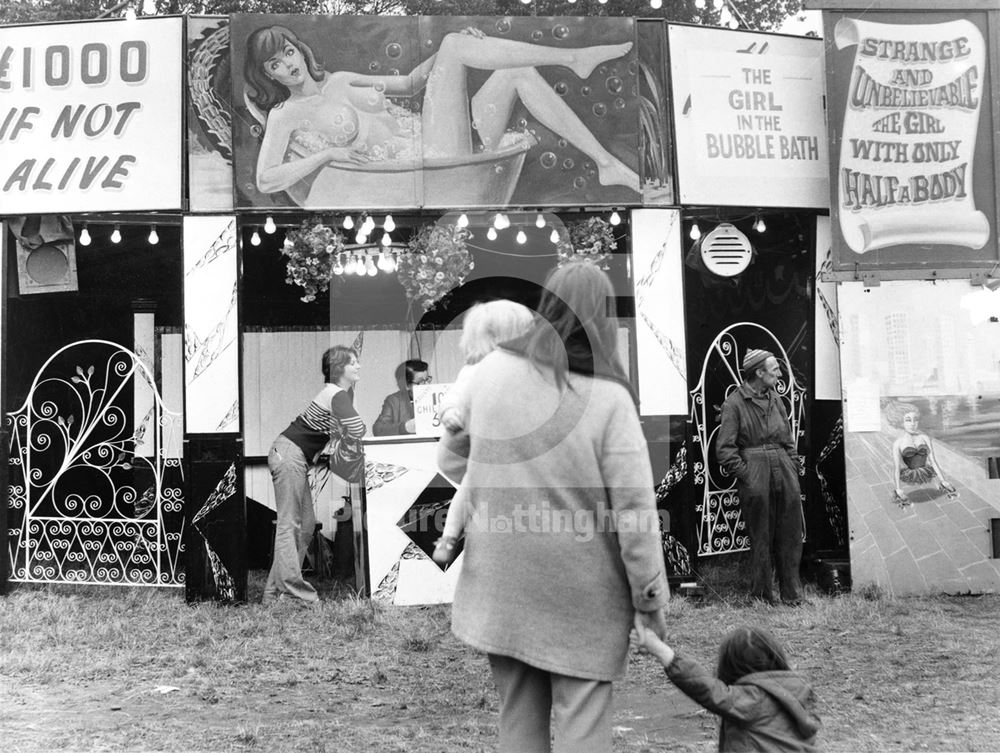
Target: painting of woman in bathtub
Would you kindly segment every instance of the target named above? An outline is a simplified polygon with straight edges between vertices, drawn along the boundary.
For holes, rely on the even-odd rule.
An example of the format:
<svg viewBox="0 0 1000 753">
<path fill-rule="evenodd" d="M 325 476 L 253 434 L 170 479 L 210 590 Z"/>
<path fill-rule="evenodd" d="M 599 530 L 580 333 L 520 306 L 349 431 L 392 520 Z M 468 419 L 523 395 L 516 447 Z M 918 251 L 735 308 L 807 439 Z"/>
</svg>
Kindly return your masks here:
<svg viewBox="0 0 1000 753">
<path fill-rule="evenodd" d="M 638 197 L 639 179 L 634 169 L 608 149 L 568 101 L 567 92 L 545 80 L 539 69 L 556 70 L 564 87 L 608 74 L 611 67 L 626 76 L 635 56 L 631 20 L 614 19 L 620 43 L 572 46 L 521 41 L 499 33 L 494 19 L 457 19 L 469 23 L 460 29 L 442 28 L 439 19 L 409 19 L 279 16 L 280 23 L 262 23 L 260 16 L 243 19 L 254 25 L 242 36 L 234 19 L 234 51 L 242 47 L 241 79 L 234 83 L 234 96 L 257 123 L 255 143 L 237 145 L 237 162 L 244 162 L 242 186 L 252 182 L 252 191 L 238 191 L 242 206 L 271 206 L 270 197 L 284 193 L 296 205 L 312 209 L 477 206 L 508 205 L 523 181 L 528 194 L 519 203 L 546 204 L 626 201 Z M 569 173 L 577 162 L 537 148 L 550 135 L 558 145 L 579 155 L 581 176 L 566 175 L 554 190 L 545 181 L 527 180 L 524 161 L 538 162 L 541 169 Z M 379 51 L 378 55 L 342 52 L 366 41 Z"/>
<path fill-rule="evenodd" d="M 892 401 L 886 408 L 886 416 L 890 424 L 901 430 L 892 447 L 893 478 L 895 483 L 892 500 L 900 506 L 908 506 L 912 502 L 903 487 L 932 488 L 952 499 L 958 498 L 958 493 L 955 487 L 946 481 L 935 456 L 933 442 L 931 438 L 919 429 L 920 409 L 915 404 Z"/>
</svg>

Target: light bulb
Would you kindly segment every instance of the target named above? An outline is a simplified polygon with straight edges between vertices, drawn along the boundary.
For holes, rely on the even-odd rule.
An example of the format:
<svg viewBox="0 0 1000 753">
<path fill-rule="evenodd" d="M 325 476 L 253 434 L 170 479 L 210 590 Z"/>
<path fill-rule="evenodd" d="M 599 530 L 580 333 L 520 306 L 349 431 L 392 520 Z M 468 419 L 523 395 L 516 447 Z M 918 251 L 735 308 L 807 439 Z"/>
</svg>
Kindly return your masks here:
<svg viewBox="0 0 1000 753">
<path fill-rule="evenodd" d="M 504 214 L 501 214 L 502 224 L 502 229 L 506 229 L 511 226 L 511 222 L 508 215 Z"/>
<path fill-rule="evenodd" d="M 368 276 L 376 276 L 378 272 L 376 265 L 372 257 L 368 257 L 365 268 L 365 271 Z"/>
<path fill-rule="evenodd" d="M 706 3 L 705 0 L 695 0 L 695 7 L 700 10 L 705 8 Z"/>
<path fill-rule="evenodd" d="M 356 262 L 354 271 L 356 276 L 365 276 L 367 271 L 365 261 L 363 257 L 359 257 Z"/>
<path fill-rule="evenodd" d="M 122 238 L 120 230 L 118 225 L 115 225 L 112 233 L 110 237 L 111 242 L 117 244 L 121 242 Z"/>
<path fill-rule="evenodd" d="M 386 215 L 386 217 L 383 224 L 383 228 L 387 233 L 395 230 L 396 226 L 393 219 L 391 215 Z"/>
<path fill-rule="evenodd" d="M 344 265 L 344 275 L 352 275 L 355 271 L 355 260 L 353 255 L 348 255 L 346 261 Z"/>
<path fill-rule="evenodd" d="M 266 234 L 274 234 L 277 228 L 272 216 L 268 215 L 266 219 L 263 228 Z"/>
<path fill-rule="evenodd" d="M 531 3 L 533 1 L 531 0 L 521 0 L 521 3 L 527 5 Z"/>
<path fill-rule="evenodd" d="M 609 219 L 611 225 L 616 226 L 621 223 L 621 218 L 616 209 L 612 213 Z"/>
<path fill-rule="evenodd" d="M 491 241 L 497 240 L 498 235 L 497 230 L 491 226 L 487 232 L 487 238 Z"/>
<path fill-rule="evenodd" d="M 732 18 L 727 6 L 726 8 L 724 6 L 720 12 L 719 20 L 721 25 L 727 25 Z"/>
<path fill-rule="evenodd" d="M 398 267 L 398 256 L 395 252 L 387 255 L 388 263 L 388 267 L 387 271 L 391 273 L 396 271 Z"/>
<path fill-rule="evenodd" d="M 392 241 L 390 233 L 387 230 L 383 235 L 381 242 L 382 245 L 387 247 L 391 245 Z"/>
<path fill-rule="evenodd" d="M 346 215 L 342 223 L 342 227 L 348 230 L 353 229 L 354 225 L 354 221 L 350 215 Z"/>
<path fill-rule="evenodd" d="M 739 28 L 739 21 L 734 17 L 730 17 L 728 23 L 728 27 L 735 30 Z"/>
<path fill-rule="evenodd" d="M 367 215 L 364 220 L 362 224 L 362 228 L 366 234 L 370 234 L 375 228 L 376 224 L 371 215 Z"/>
<path fill-rule="evenodd" d="M 550 241 L 554 244 L 559 243 L 560 237 L 557 229 L 553 228 L 553 229 L 549 237 Z"/>
<path fill-rule="evenodd" d="M 519 230 L 517 233 L 516 238 L 517 243 L 523 245 L 527 240 L 527 236 L 523 230 Z"/>
<path fill-rule="evenodd" d="M 378 259 L 377 264 L 377 268 L 383 272 L 387 272 L 391 271 L 391 263 L 386 253 L 380 253 Z"/>
<path fill-rule="evenodd" d="M 766 231 L 766 225 L 762 217 L 759 217 L 757 221 L 754 226 L 755 229 L 758 233 L 762 233 Z"/>
<path fill-rule="evenodd" d="M 143 0 L 142 5 L 144 15 L 156 15 L 156 9 L 155 0 Z"/>
<path fill-rule="evenodd" d="M 152 225 L 148 237 L 148 241 L 150 245 L 157 245 L 159 241 L 159 237 L 155 225 Z"/>
<path fill-rule="evenodd" d="M 598 0 L 599 4 L 603 5 L 607 3 L 609 1 L 607 0 Z"/>
<path fill-rule="evenodd" d="M 463 228 L 467 227 L 469 224 L 469 220 L 467 214 L 462 213 L 457 221 L 457 226 Z"/>
<path fill-rule="evenodd" d="M 89 246 L 92 240 L 90 235 L 86 224 L 84 224 L 79 236 L 79 241 L 80 245 L 85 246 Z"/>
<path fill-rule="evenodd" d="M 261 243 L 261 238 L 257 230 L 255 229 L 252 234 L 250 240 L 251 245 L 255 246 L 259 246 Z"/>
<path fill-rule="evenodd" d="M 335 262 L 332 268 L 333 274 L 338 275 L 343 275 L 345 270 L 341 260 L 343 255 L 338 254 Z"/>
<path fill-rule="evenodd" d="M 721 10 L 725 5 L 725 0 L 713 0 L 713 8 L 716 10 Z"/>
<path fill-rule="evenodd" d="M 652 9 L 656 9 L 657 10 L 661 8 L 662 6 L 662 0 L 650 0 L 650 5 Z"/>
<path fill-rule="evenodd" d="M 692 240 L 697 240 L 702 236 L 699 226 L 695 220 L 692 225 L 689 236 Z"/>
<path fill-rule="evenodd" d="M 125 20 L 131 22 L 136 21 L 137 15 L 134 9 L 130 5 L 125 12 Z"/>
<path fill-rule="evenodd" d="M 498 212 L 494 218 L 493 224 L 493 228 L 498 230 L 503 229 L 504 225 L 503 224 L 503 214 Z"/>
<path fill-rule="evenodd" d="M 355 240 L 357 245 L 364 245 L 367 241 L 367 236 L 364 231 L 363 227 L 356 232 Z"/>
<path fill-rule="evenodd" d="M 539 212 L 536 216 L 536 219 L 535 223 L 536 227 L 540 229 L 546 227 L 546 222 L 545 218 L 543 214 Z"/>
</svg>

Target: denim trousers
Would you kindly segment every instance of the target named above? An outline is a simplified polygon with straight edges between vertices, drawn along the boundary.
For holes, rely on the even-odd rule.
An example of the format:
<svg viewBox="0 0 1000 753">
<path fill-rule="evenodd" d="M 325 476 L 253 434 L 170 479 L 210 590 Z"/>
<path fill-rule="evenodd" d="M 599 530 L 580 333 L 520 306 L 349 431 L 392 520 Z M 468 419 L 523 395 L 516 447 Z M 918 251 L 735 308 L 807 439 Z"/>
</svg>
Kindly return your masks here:
<svg viewBox="0 0 1000 753">
<path fill-rule="evenodd" d="M 267 602 L 284 595 L 308 601 L 318 601 L 318 595 L 314 587 L 303 579 L 301 565 L 314 533 L 316 518 L 308 478 L 309 463 L 298 446 L 283 435 L 279 435 L 270 448 L 268 462 L 274 488 L 277 514 L 272 564 L 264 591 L 263 601 Z"/>
</svg>

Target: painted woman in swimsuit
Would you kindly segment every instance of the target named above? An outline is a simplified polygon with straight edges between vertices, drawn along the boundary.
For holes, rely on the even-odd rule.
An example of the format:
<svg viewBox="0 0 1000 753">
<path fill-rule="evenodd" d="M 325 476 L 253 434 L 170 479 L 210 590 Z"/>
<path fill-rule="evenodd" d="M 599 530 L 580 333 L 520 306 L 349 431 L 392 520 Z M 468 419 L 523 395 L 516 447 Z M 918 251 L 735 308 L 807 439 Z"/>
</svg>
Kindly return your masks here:
<svg viewBox="0 0 1000 753">
<path fill-rule="evenodd" d="M 902 484 L 924 484 L 937 479 L 938 487 L 950 497 L 958 496 L 955 487 L 946 482 L 934 455 L 933 444 L 929 436 L 919 430 L 920 410 L 913 404 L 904 403 L 897 406 L 894 412 L 902 432 L 893 445 L 892 452 L 894 467 L 894 501 L 902 506 L 910 504 L 909 499 L 902 489 Z"/>
<path fill-rule="evenodd" d="M 256 169 L 257 188 L 267 193 L 285 190 L 324 165 L 357 165 L 380 160 L 413 160 L 417 167 L 421 157 L 453 157 L 473 154 L 473 123 L 485 151 L 497 150 L 519 100 L 538 121 L 595 160 L 601 185 L 623 185 L 639 191 L 639 176 L 604 148 L 581 120 L 540 75 L 535 66 L 558 65 L 568 67 L 583 80 L 599 65 L 629 53 L 632 43 L 573 48 L 557 48 L 486 36 L 481 30 L 471 28 L 445 36 L 438 50 L 407 75 L 369 75 L 345 71 L 325 72 L 310 48 L 286 27 L 272 26 L 255 30 L 248 38 L 244 75 L 248 85 L 248 98 L 268 117 Z M 386 97 L 411 95 L 424 88 L 422 113 L 418 116 L 390 102 Z M 466 79 L 469 68 L 495 71 L 471 99 L 471 114 Z M 422 144 L 422 154 L 413 154 L 413 143 Z"/>
</svg>

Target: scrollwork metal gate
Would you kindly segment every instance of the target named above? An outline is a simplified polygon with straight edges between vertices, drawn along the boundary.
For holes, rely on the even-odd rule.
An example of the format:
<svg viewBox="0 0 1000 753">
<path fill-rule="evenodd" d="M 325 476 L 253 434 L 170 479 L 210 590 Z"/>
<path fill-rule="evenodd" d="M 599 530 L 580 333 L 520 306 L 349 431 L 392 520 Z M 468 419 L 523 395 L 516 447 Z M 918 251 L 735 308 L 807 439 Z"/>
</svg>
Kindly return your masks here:
<svg viewBox="0 0 1000 753">
<path fill-rule="evenodd" d="M 54 353 L 39 370 L 21 407 L 6 417 L 11 427 L 9 505 L 9 553 L 12 581 L 109 585 L 182 586 L 184 577 L 180 559 L 183 548 L 183 482 L 180 458 L 166 457 L 168 432 L 180 431 L 180 415 L 165 409 L 152 374 L 137 354 L 113 342 L 87 339 L 67 346 Z M 132 406 L 126 403 L 140 379 L 153 394 L 153 407 L 141 425 L 129 427 Z M 153 432 L 153 452 L 146 458 L 135 453 L 138 441 Z"/>
<path fill-rule="evenodd" d="M 800 436 L 805 404 L 805 390 L 796 382 L 787 353 L 778 339 L 766 327 L 750 322 L 741 322 L 728 327 L 718 334 L 708 349 L 697 386 L 691 392 L 691 422 L 693 430 L 692 470 L 698 501 L 695 508 L 699 515 L 698 536 L 698 555 L 711 555 L 731 553 L 749 549 L 749 538 L 742 518 L 736 479 L 727 475 L 716 460 L 715 443 L 720 424 L 717 413 L 730 393 L 741 385 L 740 353 L 745 352 L 747 340 L 754 343 L 753 347 L 766 347 L 774 353 L 782 367 L 783 375 L 774 388 L 784 403 L 790 422 L 792 436 L 797 443 Z"/>
</svg>

